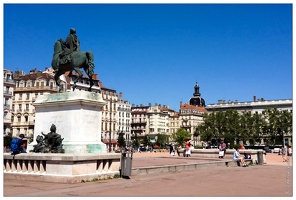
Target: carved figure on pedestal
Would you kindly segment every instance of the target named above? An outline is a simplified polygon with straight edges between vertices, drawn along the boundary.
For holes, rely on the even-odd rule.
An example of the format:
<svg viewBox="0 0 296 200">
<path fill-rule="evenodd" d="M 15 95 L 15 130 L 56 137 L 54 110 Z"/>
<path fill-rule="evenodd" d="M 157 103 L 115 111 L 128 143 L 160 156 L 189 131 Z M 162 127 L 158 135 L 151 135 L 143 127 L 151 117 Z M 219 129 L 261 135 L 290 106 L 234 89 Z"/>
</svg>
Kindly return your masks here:
<svg viewBox="0 0 296 200">
<path fill-rule="evenodd" d="M 39 135 L 38 135 L 36 139 L 37 145 L 32 146 L 35 148 L 31 151 L 37 153 L 39 153 L 37 152 L 44 153 L 45 147 L 44 139 L 43 136 Z"/>
<path fill-rule="evenodd" d="M 62 142 L 64 138 L 62 139 L 60 134 L 56 133 L 56 126 L 53 124 L 52 123 L 50 130 L 51 131 L 47 134 L 41 134 L 44 136 L 45 146 L 48 147 L 49 151 L 49 152 L 54 153 L 63 153 L 64 150 L 62 148 Z"/>
<path fill-rule="evenodd" d="M 33 145 L 34 149 L 30 151 L 32 152 L 39 153 L 37 152 L 44 153 L 64 153 L 64 149 L 61 147 L 63 147 L 62 142 L 64 138 L 61 138 L 61 135 L 57 133 L 56 132 L 56 126 L 53 124 L 52 123 L 50 130 L 51 131 L 47 134 L 43 134 L 45 133 L 41 132 L 42 135 L 38 135 L 36 139 L 37 145 Z"/>
</svg>

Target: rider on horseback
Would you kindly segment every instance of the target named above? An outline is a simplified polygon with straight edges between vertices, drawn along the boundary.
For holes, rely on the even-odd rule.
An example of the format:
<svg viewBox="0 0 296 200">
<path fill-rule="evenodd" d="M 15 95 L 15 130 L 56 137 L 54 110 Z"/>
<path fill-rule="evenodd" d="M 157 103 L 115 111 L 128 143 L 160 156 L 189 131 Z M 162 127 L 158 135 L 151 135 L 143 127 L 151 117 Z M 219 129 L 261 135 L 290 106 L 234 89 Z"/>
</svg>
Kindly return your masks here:
<svg viewBox="0 0 296 200">
<path fill-rule="evenodd" d="M 70 31 L 70 33 L 66 39 L 67 40 L 63 42 L 64 49 L 62 53 L 58 56 L 61 58 L 61 64 L 65 64 L 69 62 L 71 62 L 71 56 L 70 56 L 72 52 L 76 51 L 80 51 L 80 42 L 76 34 L 76 30 L 73 28 L 71 28 Z M 61 39 L 60 39 L 61 41 L 63 40 Z"/>
</svg>

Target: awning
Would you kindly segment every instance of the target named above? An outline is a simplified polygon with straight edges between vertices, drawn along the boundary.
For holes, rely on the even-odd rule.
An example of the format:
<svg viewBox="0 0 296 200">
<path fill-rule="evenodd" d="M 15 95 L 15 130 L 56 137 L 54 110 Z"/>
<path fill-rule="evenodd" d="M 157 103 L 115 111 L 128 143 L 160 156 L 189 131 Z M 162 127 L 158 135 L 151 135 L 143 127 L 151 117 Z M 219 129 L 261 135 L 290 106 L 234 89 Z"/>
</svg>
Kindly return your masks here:
<svg viewBox="0 0 296 200">
<path fill-rule="evenodd" d="M 113 139 L 111 140 L 111 144 L 117 144 L 118 143 L 117 140 Z M 109 139 L 104 139 L 103 142 L 105 144 L 109 144 Z"/>
<path fill-rule="evenodd" d="M 154 139 L 150 139 L 151 144 L 152 143 L 156 143 L 156 140 Z"/>
</svg>

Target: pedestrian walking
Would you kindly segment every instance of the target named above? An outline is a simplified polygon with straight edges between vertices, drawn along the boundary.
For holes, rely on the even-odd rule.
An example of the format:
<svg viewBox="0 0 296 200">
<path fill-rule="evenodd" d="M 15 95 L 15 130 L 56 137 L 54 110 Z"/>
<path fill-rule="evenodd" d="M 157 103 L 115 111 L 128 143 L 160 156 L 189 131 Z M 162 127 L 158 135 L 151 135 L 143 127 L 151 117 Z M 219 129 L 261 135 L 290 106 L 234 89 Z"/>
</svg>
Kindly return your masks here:
<svg viewBox="0 0 296 200">
<path fill-rule="evenodd" d="M 287 162 L 286 156 L 287 152 L 287 150 L 285 146 L 282 146 L 281 150 L 282 154 L 283 162 Z"/>
<path fill-rule="evenodd" d="M 185 151 L 186 149 L 185 155 L 186 157 L 190 157 L 191 152 L 190 145 L 190 141 L 188 138 L 185 144 Z"/>
<path fill-rule="evenodd" d="M 170 147 L 170 156 L 175 156 L 175 152 L 173 144 L 171 142 Z"/>
<path fill-rule="evenodd" d="M 180 155 L 180 151 L 182 148 L 183 147 L 179 144 L 177 148 L 177 153 L 179 157 Z"/>
<path fill-rule="evenodd" d="M 286 155 L 291 156 L 292 156 L 292 148 L 289 144 L 288 149 L 288 154 Z"/>
<path fill-rule="evenodd" d="M 224 158 L 226 151 L 226 143 L 224 143 L 224 140 L 221 140 L 221 145 L 220 143 L 219 150 L 220 150 L 219 153 L 219 158 Z"/>
</svg>

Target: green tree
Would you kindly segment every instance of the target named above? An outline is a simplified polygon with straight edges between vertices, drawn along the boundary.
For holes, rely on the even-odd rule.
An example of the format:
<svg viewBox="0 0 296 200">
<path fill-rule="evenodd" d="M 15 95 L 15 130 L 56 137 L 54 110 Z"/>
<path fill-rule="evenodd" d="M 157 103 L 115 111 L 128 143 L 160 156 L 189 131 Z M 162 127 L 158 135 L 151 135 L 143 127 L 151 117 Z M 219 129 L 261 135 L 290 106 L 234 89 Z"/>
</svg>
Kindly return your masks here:
<svg viewBox="0 0 296 200">
<path fill-rule="evenodd" d="M 124 133 L 122 132 L 120 132 L 117 140 L 119 148 L 120 147 L 121 148 L 126 146 L 126 142 L 124 137 Z"/>
<path fill-rule="evenodd" d="M 233 144 L 236 137 L 237 137 L 237 133 L 239 132 L 240 128 L 240 115 L 237 110 L 227 110 L 224 114 L 225 119 L 224 121 L 223 134 L 224 142 L 227 143 Z"/>
<path fill-rule="evenodd" d="M 133 148 L 134 148 L 138 149 L 140 145 L 137 135 L 137 133 L 135 133 L 134 139 L 132 143 Z"/>
<path fill-rule="evenodd" d="M 156 143 L 160 148 L 165 148 L 165 144 L 169 142 L 169 138 L 168 135 L 162 134 L 157 134 L 157 138 Z"/>
<path fill-rule="evenodd" d="M 213 131 L 204 124 L 199 125 L 196 129 L 196 131 L 200 133 L 200 139 L 203 141 L 207 142 L 211 141 L 214 136 Z"/>
<path fill-rule="evenodd" d="M 8 134 L 4 136 L 4 148 L 6 146 L 10 146 L 10 143 L 13 137 L 12 138 L 12 133 L 8 133 Z"/>
<path fill-rule="evenodd" d="M 149 136 L 145 136 L 143 139 L 143 142 L 144 146 L 148 146 L 146 145 L 151 146 L 152 145 L 150 141 L 150 137 Z"/>
<path fill-rule="evenodd" d="M 183 146 L 184 146 L 185 141 L 192 136 L 191 135 L 189 132 L 182 128 L 179 128 L 176 133 L 173 133 L 172 136 L 174 140 L 174 141 Z"/>
<path fill-rule="evenodd" d="M 263 138 L 263 128 L 265 124 L 265 121 L 262 114 L 260 114 L 256 113 L 252 115 L 252 123 L 253 121 L 251 132 L 249 136 L 250 144 L 253 141 L 255 141 L 260 144 L 260 143 Z"/>
<path fill-rule="evenodd" d="M 276 144 L 280 144 L 284 145 L 283 143 L 283 139 L 286 133 L 292 133 L 292 113 L 291 113 L 286 110 L 281 111 L 276 108 L 266 108 L 265 111 L 265 117 L 267 120 L 266 130 L 265 134 L 266 141 L 267 143 L 272 145 Z"/>
</svg>

